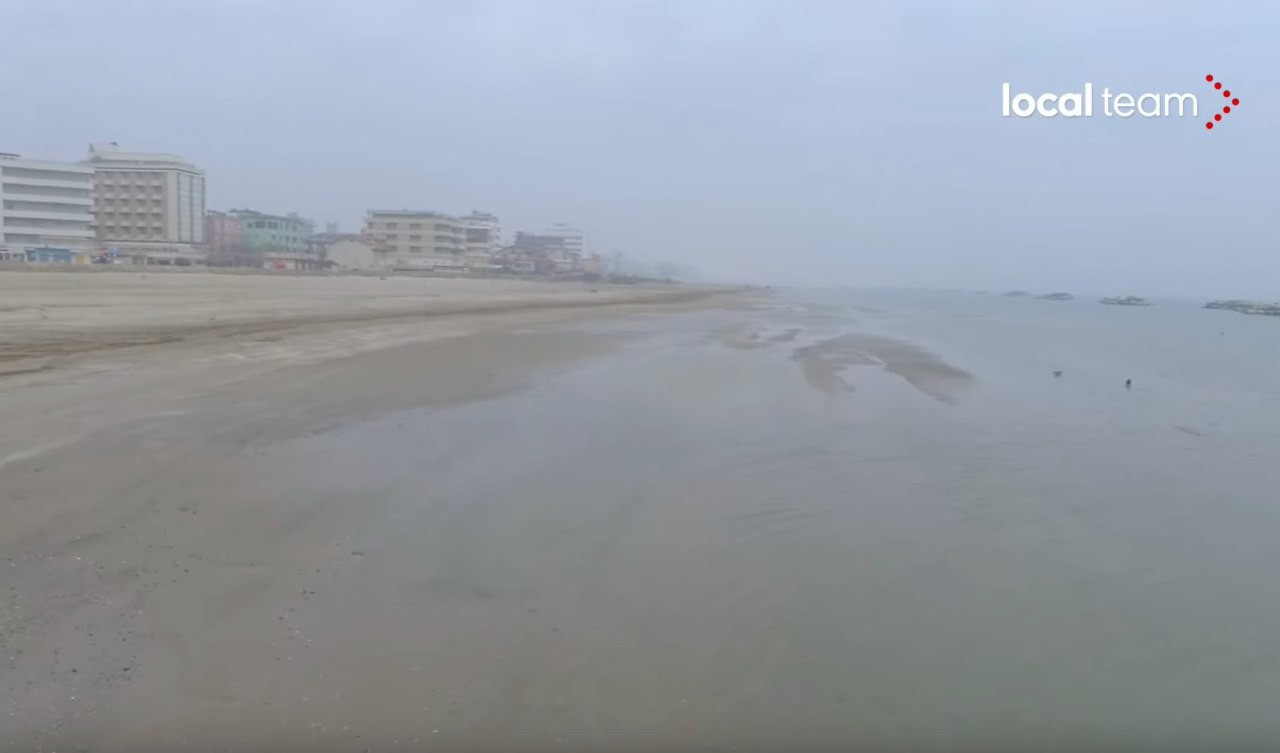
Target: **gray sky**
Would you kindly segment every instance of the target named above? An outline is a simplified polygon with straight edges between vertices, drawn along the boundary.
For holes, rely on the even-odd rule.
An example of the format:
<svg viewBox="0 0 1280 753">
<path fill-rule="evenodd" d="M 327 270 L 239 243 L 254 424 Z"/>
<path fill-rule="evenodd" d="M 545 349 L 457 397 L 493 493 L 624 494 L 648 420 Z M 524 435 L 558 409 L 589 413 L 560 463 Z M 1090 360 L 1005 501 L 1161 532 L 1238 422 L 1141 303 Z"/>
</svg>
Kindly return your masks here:
<svg viewBox="0 0 1280 753">
<path fill-rule="evenodd" d="M 39 158 L 79 159 L 90 141 L 117 141 L 126 148 L 180 153 L 207 170 L 210 208 L 248 207 L 336 221 L 353 231 L 370 206 L 496 211 L 508 232 L 566 220 L 590 232 L 597 251 L 691 263 L 722 279 L 804 284 L 880 284 L 1280 298 L 1276 132 L 1280 3 L 1139 2 L 632 2 L 387 2 L 77 2 L 0 0 L 6 32 L 0 45 L 0 149 Z M 1001 82 L 1032 94 L 1079 90 L 1085 81 L 1125 92 L 1196 92 L 1202 108 L 1220 105 L 1203 78 L 1216 74 L 1243 100 L 1239 109 L 1210 134 L 1200 118 L 1001 118 Z"/>
</svg>

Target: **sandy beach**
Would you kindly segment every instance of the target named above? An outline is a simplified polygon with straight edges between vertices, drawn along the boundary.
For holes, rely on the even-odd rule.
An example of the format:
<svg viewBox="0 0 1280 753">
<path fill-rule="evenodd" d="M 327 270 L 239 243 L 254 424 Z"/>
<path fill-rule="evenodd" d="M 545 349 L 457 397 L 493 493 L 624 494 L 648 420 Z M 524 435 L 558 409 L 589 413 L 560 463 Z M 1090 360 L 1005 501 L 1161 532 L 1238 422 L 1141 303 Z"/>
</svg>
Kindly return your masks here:
<svg viewBox="0 0 1280 753">
<path fill-rule="evenodd" d="M 445 316 L 559 309 L 575 309 L 624 304 L 678 303 L 703 299 L 715 290 L 667 285 L 597 285 L 506 280 L 428 278 L 404 276 L 310 276 L 152 272 L 84 272 L 0 272 L 0 374 L 43 367 L 37 360 L 131 346 L 232 339 L 335 325 L 339 327 L 411 319 L 438 319 Z"/>
<path fill-rule="evenodd" d="M 807 291 L 723 295 L 715 290 L 441 280 L 114 273 L 2 274 L 0 455 L 0 751 L 323 750 L 1121 750 L 1263 749 L 1280 734 L 1273 711 L 1277 671 L 1268 649 L 1280 617 L 1268 590 L 1275 560 L 1276 386 L 1270 376 L 1275 322 L 1170 306 L 1143 310 L 940 293 Z"/>
<path fill-rule="evenodd" d="M 341 568 L 358 556 L 343 544 L 357 510 L 322 503 L 300 510 L 282 499 L 308 485 L 308 470 L 282 475 L 262 458 L 276 442 L 316 435 L 399 411 L 444 406 L 520 390 L 531 370 L 609 350 L 611 338 L 547 330 L 546 325 L 712 305 L 725 291 L 681 286 L 622 286 L 451 279 L 139 273 L 20 273 L 0 273 L 0 451 L 0 565 L 4 572 L 0 630 L 0 744 L 3 749 L 112 749 L 144 743 L 169 718 L 184 737 L 240 716 L 227 702 L 238 692 L 225 673 L 228 663 L 247 669 L 277 658 L 219 643 L 244 619 L 274 628 L 311 592 L 297 578 Z M 149 688 L 139 698 L 154 711 L 130 708 L 124 689 L 139 681 Z M 287 740 L 306 728 L 287 723 Z"/>
</svg>

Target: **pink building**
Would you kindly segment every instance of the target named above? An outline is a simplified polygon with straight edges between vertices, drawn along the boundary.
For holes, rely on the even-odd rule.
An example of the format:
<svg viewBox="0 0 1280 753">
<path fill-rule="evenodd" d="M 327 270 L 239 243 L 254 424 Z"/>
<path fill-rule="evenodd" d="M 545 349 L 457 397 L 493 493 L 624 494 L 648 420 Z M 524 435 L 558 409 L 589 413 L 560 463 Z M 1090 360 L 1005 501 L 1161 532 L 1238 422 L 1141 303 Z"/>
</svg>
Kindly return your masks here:
<svg viewBox="0 0 1280 753">
<path fill-rule="evenodd" d="M 208 261 L 209 265 L 232 266 L 240 266 L 244 265 L 259 266 L 262 259 L 251 260 L 243 241 L 240 218 L 221 212 L 209 212 L 206 217 L 205 239 L 208 246 Z"/>
</svg>

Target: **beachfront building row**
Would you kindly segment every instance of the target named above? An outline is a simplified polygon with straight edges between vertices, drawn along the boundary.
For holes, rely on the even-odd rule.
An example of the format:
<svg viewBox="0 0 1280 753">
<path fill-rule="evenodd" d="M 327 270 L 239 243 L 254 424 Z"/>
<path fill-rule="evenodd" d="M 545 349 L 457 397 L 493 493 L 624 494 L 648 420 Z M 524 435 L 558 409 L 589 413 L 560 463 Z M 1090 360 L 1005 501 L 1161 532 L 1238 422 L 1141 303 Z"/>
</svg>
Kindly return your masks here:
<svg viewBox="0 0 1280 753">
<path fill-rule="evenodd" d="M 503 246 L 498 218 L 493 214 L 475 211 L 460 217 L 434 211 L 399 209 L 397 210 L 368 210 L 362 238 L 349 238 L 344 245 L 328 254 L 335 266 L 356 269 L 368 268 L 372 265 L 391 270 L 480 273 L 499 272 L 562 275 L 600 273 L 600 262 L 590 252 L 587 234 L 566 224 L 557 224 L 538 233 L 517 232 L 513 245 Z"/>
<path fill-rule="evenodd" d="M 46 263 L 114 262 L 135 264 L 241 266 L 277 269 L 363 268 L 477 274 L 509 272 L 563 275 L 595 271 L 585 233 L 560 223 L 538 233 L 519 232 L 513 246 L 503 246 L 500 220 L 493 213 L 474 211 L 464 217 L 426 210 L 368 210 L 362 236 L 341 236 L 333 232 L 315 234 L 313 223 L 292 213 L 281 215 L 245 209 L 208 213 L 204 172 L 177 155 L 123 151 L 115 143 L 91 145 L 87 159 L 79 163 L 27 160 L 13 154 L 0 154 L 0 260 Z M 352 266 L 325 258 L 333 244 L 344 241 L 339 257 L 362 243 L 358 261 Z"/>
<path fill-rule="evenodd" d="M 212 266 L 230 266 L 284 269 L 318 269 L 324 267 L 322 248 L 317 248 L 313 223 L 293 213 L 278 215 L 247 209 L 234 209 L 226 212 L 210 211 L 206 217 L 206 235 L 208 242 L 208 264 Z"/>
<path fill-rule="evenodd" d="M 382 256 L 388 268 L 410 271 L 476 271 L 490 268 L 501 244 L 499 219 L 491 213 L 477 212 L 461 217 L 434 211 L 405 209 L 389 210 L 373 209 L 366 213 L 364 235 Z"/>
<path fill-rule="evenodd" d="M 517 232 L 514 243 L 500 252 L 501 263 L 506 267 L 519 272 L 553 275 L 563 275 L 579 273 L 600 273 L 599 261 L 589 253 L 586 234 L 565 224 L 558 224 L 538 233 Z"/>
<path fill-rule="evenodd" d="M 205 262 L 205 178 L 203 172 L 175 155 L 121 151 L 115 144 L 91 145 L 88 158 L 80 163 L 24 159 L 14 153 L 0 156 L 0 261 L 87 263 L 97 258 L 148 264 L 193 265 Z"/>
</svg>

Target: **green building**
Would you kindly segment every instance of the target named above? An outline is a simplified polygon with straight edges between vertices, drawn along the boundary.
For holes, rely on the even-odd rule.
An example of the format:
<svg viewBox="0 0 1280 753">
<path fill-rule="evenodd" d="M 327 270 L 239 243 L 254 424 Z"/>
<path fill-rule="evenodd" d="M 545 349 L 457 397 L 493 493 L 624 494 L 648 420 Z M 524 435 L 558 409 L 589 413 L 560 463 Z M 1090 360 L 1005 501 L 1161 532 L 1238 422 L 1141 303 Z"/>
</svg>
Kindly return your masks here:
<svg viewBox="0 0 1280 753">
<path fill-rule="evenodd" d="M 240 220 L 241 234 L 240 241 L 248 252 L 259 254 L 306 254 L 309 249 L 309 241 L 313 233 L 313 223 L 292 213 L 286 216 L 272 215 L 250 210 L 233 210 L 228 213 Z"/>
</svg>

